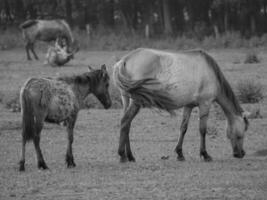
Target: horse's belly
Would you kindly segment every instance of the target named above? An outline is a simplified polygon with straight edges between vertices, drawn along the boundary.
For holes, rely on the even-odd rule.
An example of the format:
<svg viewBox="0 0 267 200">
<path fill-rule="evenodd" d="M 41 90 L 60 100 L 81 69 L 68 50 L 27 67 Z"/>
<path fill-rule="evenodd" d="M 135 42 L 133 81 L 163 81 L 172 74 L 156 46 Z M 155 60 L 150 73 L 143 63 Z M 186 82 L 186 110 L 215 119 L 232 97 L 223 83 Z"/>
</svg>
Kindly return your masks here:
<svg viewBox="0 0 267 200">
<path fill-rule="evenodd" d="M 47 119 L 53 121 L 58 122 L 66 120 L 68 118 L 77 110 L 75 106 L 74 102 L 70 97 L 66 96 L 55 96 L 57 97 L 53 97 L 49 106 L 48 111 Z"/>
</svg>

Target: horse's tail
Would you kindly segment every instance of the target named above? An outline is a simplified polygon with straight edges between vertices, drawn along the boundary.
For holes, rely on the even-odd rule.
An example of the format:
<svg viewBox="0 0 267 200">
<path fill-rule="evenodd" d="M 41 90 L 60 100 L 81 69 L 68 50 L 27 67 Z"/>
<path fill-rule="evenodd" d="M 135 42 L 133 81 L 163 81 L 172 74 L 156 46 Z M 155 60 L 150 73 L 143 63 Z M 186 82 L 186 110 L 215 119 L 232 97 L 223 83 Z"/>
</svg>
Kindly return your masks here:
<svg viewBox="0 0 267 200">
<path fill-rule="evenodd" d="M 113 75 L 115 83 L 115 85 L 127 94 L 131 98 L 137 102 L 137 103 L 143 107 L 153 108 L 157 108 L 161 110 L 164 110 L 168 112 L 173 115 L 174 114 L 173 110 L 177 108 L 177 105 L 174 99 L 167 91 L 160 82 L 156 79 L 152 78 L 148 78 L 140 80 L 134 81 L 136 80 L 130 80 L 126 75 L 122 74 L 123 68 L 124 68 L 126 63 L 125 62 L 123 58 L 122 60 L 116 63 L 114 67 L 114 71 Z"/>
<path fill-rule="evenodd" d="M 23 23 L 19 25 L 21 26 L 18 26 L 22 29 L 25 29 L 34 25 L 39 22 L 36 20 L 28 20 Z"/>
<path fill-rule="evenodd" d="M 22 88 L 20 94 L 20 98 L 22 117 L 22 137 L 24 141 L 28 141 L 33 139 L 34 135 L 34 120 L 33 107 L 29 93 L 26 88 Z"/>
</svg>

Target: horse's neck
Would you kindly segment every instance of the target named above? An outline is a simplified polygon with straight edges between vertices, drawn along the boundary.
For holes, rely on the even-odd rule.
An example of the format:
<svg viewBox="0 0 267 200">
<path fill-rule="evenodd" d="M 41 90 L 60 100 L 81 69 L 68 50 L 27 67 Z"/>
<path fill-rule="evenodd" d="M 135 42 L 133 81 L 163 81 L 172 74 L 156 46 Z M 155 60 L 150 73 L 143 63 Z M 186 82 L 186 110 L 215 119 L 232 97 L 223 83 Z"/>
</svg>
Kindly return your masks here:
<svg viewBox="0 0 267 200">
<path fill-rule="evenodd" d="M 238 110 L 234 104 L 228 98 L 222 95 L 218 98 L 217 97 L 217 102 L 222 108 L 226 116 L 229 123 L 232 124 L 232 123 L 236 117 L 241 115 L 240 110 Z"/>
<path fill-rule="evenodd" d="M 73 90 L 73 91 L 77 99 L 80 106 L 83 105 L 84 100 L 91 92 L 91 90 L 90 89 L 86 90 L 79 85 L 77 84 L 75 84 L 72 86 Z"/>
</svg>

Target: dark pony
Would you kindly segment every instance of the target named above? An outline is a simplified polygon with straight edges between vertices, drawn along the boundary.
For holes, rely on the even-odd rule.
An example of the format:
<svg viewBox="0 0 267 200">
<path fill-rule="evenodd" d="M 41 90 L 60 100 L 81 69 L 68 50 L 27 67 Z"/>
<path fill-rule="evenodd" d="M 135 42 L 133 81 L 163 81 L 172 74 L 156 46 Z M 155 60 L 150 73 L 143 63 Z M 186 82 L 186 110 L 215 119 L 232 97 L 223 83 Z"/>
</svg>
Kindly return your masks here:
<svg viewBox="0 0 267 200">
<path fill-rule="evenodd" d="M 57 124 L 64 122 L 66 126 L 68 135 L 68 145 L 66 155 L 66 162 L 68 167 L 74 167 L 75 164 L 72 152 L 73 135 L 73 131 L 79 110 L 82 109 L 84 99 L 91 93 L 95 95 L 97 99 L 101 102 L 105 109 L 108 109 L 111 105 L 110 95 L 108 90 L 109 86 L 109 77 L 105 65 L 102 65 L 101 70 L 93 70 L 89 67 L 90 71 L 79 75 L 59 77 L 57 78 L 31 78 L 26 81 L 20 92 L 20 98 L 22 117 L 22 153 L 19 165 L 19 171 L 25 171 L 25 146 L 27 141 L 33 140 L 34 146 L 36 151 L 38 164 L 38 168 L 44 169 L 48 169 L 43 157 L 40 147 L 40 134 L 43 127 L 44 121 Z"/>
</svg>

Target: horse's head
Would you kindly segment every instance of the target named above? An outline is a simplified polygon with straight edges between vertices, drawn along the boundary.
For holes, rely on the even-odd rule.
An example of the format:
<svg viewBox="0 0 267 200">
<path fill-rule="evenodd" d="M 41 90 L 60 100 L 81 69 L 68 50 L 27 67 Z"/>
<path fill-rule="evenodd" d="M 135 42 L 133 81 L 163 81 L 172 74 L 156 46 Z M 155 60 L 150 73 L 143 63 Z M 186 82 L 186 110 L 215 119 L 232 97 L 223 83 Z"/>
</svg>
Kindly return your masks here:
<svg viewBox="0 0 267 200">
<path fill-rule="evenodd" d="M 242 158 L 245 156 L 245 152 L 243 148 L 243 144 L 245 135 L 246 130 L 247 131 L 249 124 L 249 122 L 247 118 L 249 114 L 246 112 L 245 112 L 241 115 L 243 116 L 234 117 L 236 118 L 232 121 L 234 122 L 229 123 L 227 129 L 227 136 L 230 140 L 232 146 L 233 152 L 233 156 L 237 158 Z"/>
<path fill-rule="evenodd" d="M 96 83 L 91 86 L 91 90 L 93 94 L 94 94 L 104 107 L 106 109 L 110 108 L 110 107 L 112 103 L 109 92 L 109 82 L 110 78 L 109 76 L 105 65 L 102 65 L 100 70 L 94 70 L 89 66 L 88 65 L 89 71 L 89 72 L 93 72 L 95 75 L 95 79 L 94 83 Z"/>
</svg>

